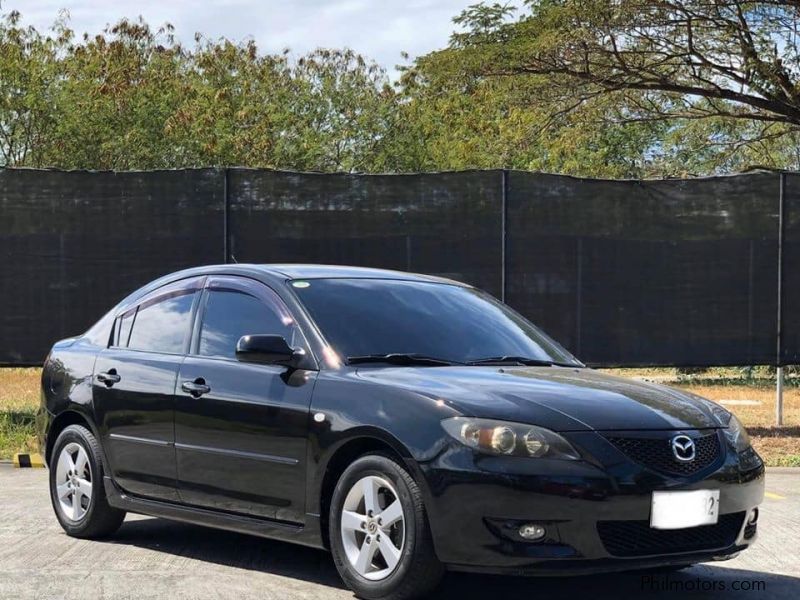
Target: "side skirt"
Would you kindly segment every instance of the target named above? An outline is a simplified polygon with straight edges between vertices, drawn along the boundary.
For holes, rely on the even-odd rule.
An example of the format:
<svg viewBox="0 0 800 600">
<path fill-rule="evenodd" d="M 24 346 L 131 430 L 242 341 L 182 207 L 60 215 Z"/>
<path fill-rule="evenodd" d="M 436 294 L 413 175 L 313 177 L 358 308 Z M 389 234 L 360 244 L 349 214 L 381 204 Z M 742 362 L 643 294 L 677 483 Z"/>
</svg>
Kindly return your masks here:
<svg viewBox="0 0 800 600">
<path fill-rule="evenodd" d="M 294 543 L 320 549 L 325 549 L 321 534 L 319 516 L 306 514 L 307 522 L 305 526 L 238 514 L 221 512 L 197 507 L 131 496 L 118 487 L 109 476 L 104 476 L 104 486 L 108 502 L 111 506 L 129 512 L 184 522 Z"/>
</svg>

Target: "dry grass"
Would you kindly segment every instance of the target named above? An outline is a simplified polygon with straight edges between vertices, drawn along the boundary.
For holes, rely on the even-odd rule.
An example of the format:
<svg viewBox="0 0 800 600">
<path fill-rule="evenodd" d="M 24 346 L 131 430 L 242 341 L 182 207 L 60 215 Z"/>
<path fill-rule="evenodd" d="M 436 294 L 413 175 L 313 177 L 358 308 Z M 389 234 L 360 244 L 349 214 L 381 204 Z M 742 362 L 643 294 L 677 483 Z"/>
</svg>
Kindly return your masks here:
<svg viewBox="0 0 800 600">
<path fill-rule="evenodd" d="M 39 383 L 41 370 L 36 368 L 2 368 L 0 372 L 0 459 L 11 458 L 16 452 L 32 452 L 37 451 L 37 443 L 34 424 L 36 411 L 39 405 Z"/>
<path fill-rule="evenodd" d="M 753 445 L 769 466 L 783 466 L 800 467 L 800 427 L 786 427 L 782 428 L 771 428 L 764 431 L 750 430 L 751 438 Z"/>
<path fill-rule="evenodd" d="M 728 385 L 721 386 L 682 384 L 672 384 L 678 387 L 723 404 L 726 408 L 732 412 L 749 428 L 757 427 L 762 428 L 772 427 L 775 423 L 775 387 L 771 388 Z M 784 424 L 800 426 L 800 388 L 787 386 L 784 390 Z M 757 405 L 726 404 L 726 401 L 747 401 L 758 402 Z"/>
<path fill-rule="evenodd" d="M 770 466 L 800 466 L 800 388 L 791 387 L 784 389 L 784 426 L 779 428 L 775 426 L 775 388 L 738 386 L 680 385 L 684 389 L 688 389 L 697 394 L 715 401 L 723 401 L 723 405 L 737 416 L 747 428 L 754 447 Z M 736 405 L 724 404 L 725 400 L 743 400 L 760 402 L 758 405 Z"/>
<path fill-rule="evenodd" d="M 775 428 L 775 398 L 774 381 L 765 378 L 750 380 L 742 377 L 741 371 L 733 369 L 715 369 L 710 372 L 695 376 L 682 376 L 673 369 L 619 369 L 611 371 L 618 375 L 650 378 L 688 390 L 715 401 L 757 401 L 757 405 L 725 405 L 737 415 L 749 430 L 755 447 L 770 466 L 800 466 L 800 387 L 786 386 L 784 393 L 784 428 Z M 39 383 L 41 370 L 33 368 L 0 368 L 0 458 L 9 458 L 16 452 L 35 451 L 37 445 L 34 426 L 34 417 L 39 404 Z"/>
</svg>

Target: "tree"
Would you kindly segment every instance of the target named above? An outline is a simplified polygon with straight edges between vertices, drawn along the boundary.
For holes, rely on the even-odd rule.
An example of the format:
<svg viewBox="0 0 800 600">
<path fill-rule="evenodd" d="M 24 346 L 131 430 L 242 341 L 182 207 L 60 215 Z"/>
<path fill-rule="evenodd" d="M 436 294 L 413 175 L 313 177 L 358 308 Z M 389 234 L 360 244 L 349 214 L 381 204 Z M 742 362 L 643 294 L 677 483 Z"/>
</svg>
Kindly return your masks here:
<svg viewBox="0 0 800 600">
<path fill-rule="evenodd" d="M 53 38 L 41 35 L 34 28 L 24 28 L 19 25 L 20 17 L 19 12 L 11 12 L 0 18 L 0 166 L 11 165 L 27 165 L 38 166 L 42 164 L 39 151 L 53 121 L 54 113 L 51 91 L 58 77 L 57 54 L 64 41 L 64 31 L 59 21 L 56 31 L 57 36 Z"/>
<path fill-rule="evenodd" d="M 59 56 L 59 79 L 51 88 L 53 123 L 39 150 L 44 164 L 77 169 L 146 169 L 169 168 L 180 155 L 175 149 L 175 141 L 165 134 L 165 124 L 181 103 L 186 88 L 183 74 L 187 55 L 173 37 L 169 25 L 155 32 L 145 22 L 123 20 L 95 36 L 85 35 L 80 43 L 75 43 L 72 32 L 68 32 L 67 42 Z"/>
<path fill-rule="evenodd" d="M 567 111 L 561 110 L 563 105 L 549 96 L 547 78 L 540 76 L 496 77 L 484 73 L 485 54 L 476 49 L 457 44 L 419 58 L 405 70 L 401 79 L 401 106 L 390 144 L 397 148 L 391 170 L 435 170 L 439 169 L 506 168 L 547 171 L 598 177 L 638 177 L 647 173 L 651 158 L 648 152 L 664 134 L 664 123 L 610 123 L 604 118 L 615 109 L 612 101 L 604 99 Z"/>
<path fill-rule="evenodd" d="M 215 43 L 199 40 L 197 49 L 190 55 L 186 87 L 182 101 L 165 125 L 170 138 L 180 150 L 179 164 L 241 165 L 302 170 L 338 171 L 371 170 L 376 147 L 384 138 L 388 116 L 393 109 L 394 96 L 382 69 L 350 50 L 317 50 L 294 61 L 285 54 L 260 56 L 254 43 L 237 45 L 225 40 Z"/>
<path fill-rule="evenodd" d="M 142 21 L 123 20 L 99 33 L 76 37 L 63 15 L 47 35 L 21 26 L 18 12 L 0 17 L 0 165 L 101 169 L 145 169 L 236 165 L 302 170 L 386 172 L 507 167 L 601 177 L 680 176 L 737 171 L 759 166 L 800 169 L 800 52 L 797 39 L 799 2 L 735 2 L 727 0 L 528 0 L 519 9 L 497 4 L 473 6 L 455 19 L 460 28 L 447 48 L 416 58 L 393 87 L 383 68 L 348 49 L 322 49 L 296 59 L 288 52 L 262 54 L 253 42 L 238 43 L 196 36 L 193 47 L 179 44 L 170 25 L 155 29 Z"/>
<path fill-rule="evenodd" d="M 318 50 L 294 60 L 287 53 L 261 55 L 253 42 L 236 44 L 227 40 L 209 41 L 198 34 L 194 48 L 188 49 L 176 41 L 171 25 L 154 30 L 142 20 L 123 20 L 95 35 L 84 34 L 78 41 L 63 17 L 56 24 L 53 35 L 44 35 L 31 28 L 19 27 L 19 13 L 9 13 L 0 23 L 0 166 L 49 166 L 80 169 L 137 169 L 237 165 L 305 170 L 371 170 L 382 165 L 380 150 L 397 100 L 383 69 L 350 50 Z"/>
<path fill-rule="evenodd" d="M 379 170 L 378 158 L 381 146 L 385 141 L 396 106 L 396 98 L 383 68 L 350 50 L 320 49 L 298 60 L 291 72 L 293 93 L 295 97 L 292 136 L 282 137 L 284 161 L 302 169 L 311 168 L 328 171 L 362 171 Z"/>
<path fill-rule="evenodd" d="M 764 149 L 783 136 L 795 136 L 800 126 L 800 51 L 797 40 L 800 29 L 800 1 L 670 0 L 528 0 L 521 10 L 496 4 L 472 6 L 455 20 L 467 30 L 453 36 L 451 46 L 462 51 L 468 63 L 485 76 L 505 78 L 541 78 L 546 83 L 530 101 L 550 103 L 552 120 L 604 98 L 612 98 L 617 108 L 607 113 L 606 122 L 668 122 L 673 127 L 684 128 L 690 121 L 708 121 L 702 127 L 721 148 Z M 748 130 L 743 143 L 736 139 L 743 130 Z"/>
</svg>

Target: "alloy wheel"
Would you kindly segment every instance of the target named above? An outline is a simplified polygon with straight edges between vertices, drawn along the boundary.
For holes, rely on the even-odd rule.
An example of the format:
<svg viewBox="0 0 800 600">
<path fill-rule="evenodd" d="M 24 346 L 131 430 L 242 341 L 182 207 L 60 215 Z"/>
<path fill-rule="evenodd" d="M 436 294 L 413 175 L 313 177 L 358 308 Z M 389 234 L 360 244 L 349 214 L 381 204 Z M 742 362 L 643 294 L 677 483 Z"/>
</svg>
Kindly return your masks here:
<svg viewBox="0 0 800 600">
<path fill-rule="evenodd" d="M 62 449 L 59 455 L 56 467 L 56 495 L 61 510 L 64 516 L 73 521 L 80 521 L 86 514 L 91 503 L 92 495 L 92 472 L 87 452 L 79 443 L 71 442 Z"/>
<path fill-rule="evenodd" d="M 386 478 L 370 475 L 361 479 L 354 484 L 346 496 L 340 520 L 340 530 L 345 552 L 351 565 L 360 576 L 373 581 L 385 579 L 395 570 L 400 561 L 404 547 L 406 534 L 404 511 L 396 489 Z"/>
</svg>

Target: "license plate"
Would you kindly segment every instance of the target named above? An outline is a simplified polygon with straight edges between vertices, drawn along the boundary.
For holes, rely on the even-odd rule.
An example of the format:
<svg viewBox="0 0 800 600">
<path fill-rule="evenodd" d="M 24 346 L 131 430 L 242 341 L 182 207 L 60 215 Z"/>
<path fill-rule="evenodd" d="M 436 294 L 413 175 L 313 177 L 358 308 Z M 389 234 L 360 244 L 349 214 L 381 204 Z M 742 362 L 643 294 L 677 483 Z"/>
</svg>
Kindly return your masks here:
<svg viewBox="0 0 800 600">
<path fill-rule="evenodd" d="M 718 523 L 719 512 L 719 490 L 692 490 L 694 491 L 653 492 L 651 510 L 650 527 L 657 529 L 678 529 Z"/>
</svg>

